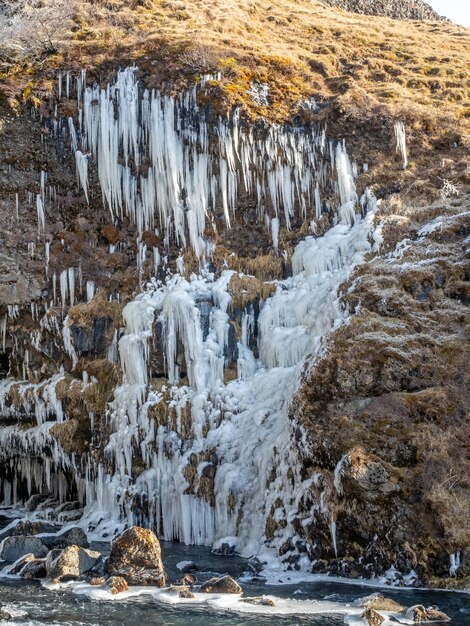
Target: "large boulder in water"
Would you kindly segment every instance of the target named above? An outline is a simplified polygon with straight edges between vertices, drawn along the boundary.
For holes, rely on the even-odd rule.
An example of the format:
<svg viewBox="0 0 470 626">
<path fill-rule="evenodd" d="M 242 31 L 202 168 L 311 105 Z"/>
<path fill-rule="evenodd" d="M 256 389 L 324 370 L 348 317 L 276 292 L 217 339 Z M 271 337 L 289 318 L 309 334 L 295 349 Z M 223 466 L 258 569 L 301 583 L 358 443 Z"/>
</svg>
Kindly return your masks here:
<svg viewBox="0 0 470 626">
<path fill-rule="evenodd" d="M 124 578 L 129 585 L 151 585 L 159 587 L 165 586 L 165 574 L 161 557 L 160 543 L 156 535 L 151 531 L 134 525 L 117 537 L 112 543 L 110 555 L 106 563 L 107 572 L 112 576 L 118 576 Z"/>
<path fill-rule="evenodd" d="M 58 534 L 41 536 L 41 539 L 46 546 L 50 549 L 57 548 L 63 548 L 74 545 L 85 548 L 89 548 L 89 545 L 86 533 L 79 527 L 73 527 Z"/>
<path fill-rule="evenodd" d="M 40 538 L 32 536 L 25 536 L 20 535 L 16 536 L 7 537 L 0 543 L 0 558 L 9 563 L 13 563 L 25 555 L 30 554 L 37 558 L 45 557 L 48 553 L 48 549 L 43 543 Z"/>
<path fill-rule="evenodd" d="M 221 577 L 215 577 L 210 579 L 201 585 L 200 592 L 205 593 L 217 593 L 234 594 L 238 594 L 242 593 L 242 589 L 240 586 L 231 576 L 226 575 Z"/>
<path fill-rule="evenodd" d="M 86 573 L 98 567 L 101 561 L 102 557 L 100 553 L 77 546 L 68 546 L 62 550 L 58 549 L 51 550 L 47 556 L 46 563 L 47 574 L 50 579 L 59 581 L 65 579 L 78 579 Z"/>
</svg>

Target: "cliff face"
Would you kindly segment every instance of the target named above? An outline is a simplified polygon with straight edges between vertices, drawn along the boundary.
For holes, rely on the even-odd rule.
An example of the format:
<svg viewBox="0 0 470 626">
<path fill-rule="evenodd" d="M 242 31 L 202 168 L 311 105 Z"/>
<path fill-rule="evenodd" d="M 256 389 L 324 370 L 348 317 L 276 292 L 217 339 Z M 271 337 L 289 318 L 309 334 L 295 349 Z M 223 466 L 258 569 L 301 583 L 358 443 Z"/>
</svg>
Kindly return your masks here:
<svg viewBox="0 0 470 626">
<path fill-rule="evenodd" d="M 115 7 L 115 33 L 128 33 L 121 46 L 107 47 L 103 31 L 91 32 L 86 12 L 75 17 L 71 42 L 41 65 L 11 66 L 2 76 L 0 132 L 0 218 L 2 222 L 0 266 L 0 492 L 4 503 L 16 504 L 38 493 L 34 505 L 63 521 L 73 517 L 105 534 L 128 522 L 156 527 L 162 537 L 254 554 L 271 544 L 286 566 L 356 576 L 402 575 L 414 583 L 468 585 L 468 411 L 468 215 L 467 112 L 468 68 L 462 43 L 467 34 L 451 25 L 409 24 L 410 32 L 391 21 L 344 14 L 318 4 L 318 15 L 311 17 L 311 3 L 287 6 L 240 3 L 225 36 L 213 27 L 219 3 L 209 6 L 212 18 L 192 2 L 185 8 L 149 3 Z M 188 44 L 189 31 L 204 34 L 204 46 Z M 252 19 L 251 45 L 237 36 Z M 108 11 L 99 4 L 96 25 L 105 27 Z M 419 54 L 404 47 L 411 32 Z M 117 70 L 130 57 L 139 67 Z M 436 58 L 432 52 L 438 44 L 449 56 Z M 157 43 L 151 36 L 157 24 L 163 34 Z M 282 44 L 273 47 L 267 24 Z M 73 511 L 64 511 L 62 501 L 74 501 Z M 134 31 L 137 22 L 149 39 Z"/>
<path fill-rule="evenodd" d="M 326 0 L 322 0 L 327 4 L 333 7 L 343 9 L 347 11 L 369 15 L 383 16 L 395 19 L 408 20 L 422 20 L 437 21 L 445 19 L 441 16 L 428 4 L 420 0 Z"/>
</svg>

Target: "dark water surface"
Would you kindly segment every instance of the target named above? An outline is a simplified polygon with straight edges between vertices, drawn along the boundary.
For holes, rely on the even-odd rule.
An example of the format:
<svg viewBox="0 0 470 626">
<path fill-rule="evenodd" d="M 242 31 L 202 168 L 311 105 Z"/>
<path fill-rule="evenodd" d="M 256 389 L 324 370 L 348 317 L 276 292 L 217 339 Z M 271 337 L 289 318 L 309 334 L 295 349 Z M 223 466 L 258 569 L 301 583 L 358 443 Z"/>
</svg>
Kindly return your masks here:
<svg viewBox="0 0 470 626">
<path fill-rule="evenodd" d="M 281 616 L 243 615 L 232 612 L 184 606 L 162 606 L 149 597 L 134 598 L 122 601 L 94 601 L 82 596 L 78 596 L 67 590 L 51 591 L 43 588 L 39 583 L 4 579 L 0 579 L 0 603 L 27 612 L 25 616 L 14 618 L 9 624 L 27 626 L 53 625 L 58 626 L 225 626 L 290 626 L 308 624 L 319 626 L 338 626 L 343 623 L 343 615 Z M 351 602 L 360 597 L 374 592 L 374 588 L 334 582 L 318 582 L 276 586 L 257 581 L 247 581 L 244 577 L 242 583 L 246 595 L 266 594 L 286 598 L 328 600 L 340 603 Z M 199 567 L 198 580 L 204 580 L 214 573 L 228 573 L 237 578 L 247 572 L 246 561 L 236 557 L 223 557 L 212 555 L 207 548 L 162 542 L 162 552 L 169 580 L 174 580 L 181 574 L 175 565 L 182 560 L 193 560 Z M 384 592 L 406 606 L 414 604 L 437 605 L 451 617 L 453 626 L 470 626 L 470 594 L 446 592 L 411 590 L 401 591 L 388 589 Z M 96 545 L 95 547 L 105 551 L 105 545 Z"/>
</svg>

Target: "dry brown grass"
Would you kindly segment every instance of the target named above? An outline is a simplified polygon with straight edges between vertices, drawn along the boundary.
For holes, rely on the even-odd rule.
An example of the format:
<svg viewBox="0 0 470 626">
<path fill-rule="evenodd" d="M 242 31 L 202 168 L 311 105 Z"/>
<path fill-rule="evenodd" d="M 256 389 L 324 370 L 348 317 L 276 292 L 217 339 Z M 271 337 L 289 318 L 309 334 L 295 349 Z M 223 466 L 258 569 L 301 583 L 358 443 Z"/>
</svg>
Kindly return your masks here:
<svg viewBox="0 0 470 626">
<path fill-rule="evenodd" d="M 232 298 L 232 307 L 235 309 L 244 309 L 258 299 L 265 300 L 275 292 L 276 288 L 274 284 L 264 282 L 252 276 L 248 276 L 235 273 L 231 278 L 228 286 L 228 290 Z"/>
<path fill-rule="evenodd" d="M 150 87 L 171 79 L 176 84 L 189 84 L 198 80 L 201 72 L 222 72 L 222 80 L 209 85 L 207 100 L 224 110 L 235 104 L 242 104 L 247 115 L 284 120 L 299 112 L 299 103 L 311 95 L 324 102 L 334 101 L 338 108 L 361 115 L 378 110 L 391 115 L 419 115 L 422 107 L 440 117 L 447 117 L 462 121 L 470 115 L 469 100 L 470 30 L 444 22 L 407 22 L 348 13 L 330 8 L 315 0 L 181 0 L 141 1 L 108 0 L 95 2 L 81 2 L 74 31 L 61 56 L 52 59 L 42 70 L 59 65 L 67 67 L 86 67 L 100 79 L 119 62 L 136 63 L 149 78 Z M 254 103 L 246 93 L 252 80 L 269 84 L 270 104 L 267 108 Z"/>
</svg>

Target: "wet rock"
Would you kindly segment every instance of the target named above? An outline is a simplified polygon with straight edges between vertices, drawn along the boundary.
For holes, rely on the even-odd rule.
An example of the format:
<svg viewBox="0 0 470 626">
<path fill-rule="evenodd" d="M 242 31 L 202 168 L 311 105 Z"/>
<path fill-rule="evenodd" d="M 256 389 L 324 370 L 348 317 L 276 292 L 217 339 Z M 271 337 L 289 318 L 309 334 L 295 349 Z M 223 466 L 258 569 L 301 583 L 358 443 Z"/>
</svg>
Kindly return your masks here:
<svg viewBox="0 0 470 626">
<path fill-rule="evenodd" d="M 369 607 L 361 616 L 364 621 L 370 626 L 381 626 L 387 619 L 381 615 L 375 610 Z"/>
<path fill-rule="evenodd" d="M 27 580 L 42 579 L 47 577 L 46 559 L 32 559 L 24 565 L 19 574 L 23 578 Z"/>
<path fill-rule="evenodd" d="M 415 623 L 420 624 L 430 622 L 435 622 L 450 621 L 450 618 L 444 613 L 440 611 L 434 607 L 430 607 L 426 608 L 421 605 L 416 605 L 407 609 L 405 613 L 405 619 L 411 620 Z"/>
<path fill-rule="evenodd" d="M 87 548 L 89 545 L 86 533 L 79 527 L 73 527 L 61 533 L 53 535 L 49 535 L 41 537 L 42 542 L 50 549 L 57 548 L 63 548 L 74 545 L 85 548 Z"/>
<path fill-rule="evenodd" d="M 184 589 L 179 592 L 179 597 L 185 599 L 191 599 L 195 597 L 193 593 L 188 589 Z"/>
<path fill-rule="evenodd" d="M 0 541 L 7 537 L 24 535 L 25 536 L 33 536 L 44 533 L 53 533 L 57 532 L 61 529 L 61 525 L 38 521 L 23 520 L 10 528 L 4 528 L 0 534 Z"/>
<path fill-rule="evenodd" d="M 177 582 L 180 585 L 191 585 L 195 583 L 196 581 L 196 576 L 192 574 L 188 573 L 179 578 Z"/>
<path fill-rule="evenodd" d="M 106 581 L 106 578 L 104 577 L 93 577 L 88 580 L 89 584 L 93 586 L 97 586 L 104 585 Z"/>
<path fill-rule="evenodd" d="M 35 511 L 39 504 L 40 504 L 48 498 L 48 495 L 44 494 L 33 494 L 25 503 L 25 509 L 28 511 Z"/>
<path fill-rule="evenodd" d="M 196 564 L 192 561 L 187 561 L 180 564 L 179 563 L 178 568 L 183 574 L 188 573 L 193 571 L 197 571 L 198 568 Z"/>
<path fill-rule="evenodd" d="M 406 610 L 404 606 L 401 605 L 392 599 L 386 597 L 380 593 L 376 593 L 359 599 L 354 602 L 355 605 L 367 609 L 388 611 L 397 612 L 402 612 Z"/>
<path fill-rule="evenodd" d="M 238 583 L 230 576 L 226 575 L 221 577 L 215 577 L 210 579 L 201 585 L 200 590 L 201 593 L 215 593 L 238 594 L 242 593 L 242 589 Z"/>
<path fill-rule="evenodd" d="M 276 606 L 274 601 L 270 598 L 267 598 L 263 596 L 258 596 L 260 597 L 254 597 L 242 598 L 241 601 L 248 604 L 253 605 L 265 606 L 269 606 L 273 607 Z"/>
<path fill-rule="evenodd" d="M 78 579 L 85 573 L 89 572 L 99 564 L 102 559 L 100 552 L 92 551 L 75 545 L 69 546 L 63 549 L 52 549 L 47 556 L 46 563 L 47 574 L 49 578 L 53 580 L 74 579 Z"/>
<path fill-rule="evenodd" d="M 5 609 L 1 607 L 0 608 L 0 620 L 4 621 L 8 621 L 14 618 L 13 617 L 6 609 Z"/>
<path fill-rule="evenodd" d="M 235 546 L 229 543 L 223 543 L 218 547 L 213 549 L 212 552 L 213 554 L 223 556 L 231 556 L 235 555 Z"/>
<path fill-rule="evenodd" d="M 116 595 L 120 593 L 124 592 L 128 590 L 128 584 L 124 578 L 119 576 L 112 576 L 105 583 L 107 588 L 111 591 L 112 595 Z"/>
<path fill-rule="evenodd" d="M 58 514 L 57 517 L 58 521 L 66 523 L 68 522 L 72 522 L 77 521 L 81 519 L 83 515 L 83 509 L 79 509 L 77 510 L 64 511 L 64 512 Z"/>
<path fill-rule="evenodd" d="M 248 566 L 255 574 L 259 574 L 264 568 L 264 566 L 262 562 L 256 557 L 251 557 L 248 562 Z"/>
<path fill-rule="evenodd" d="M 7 572 L 11 575 L 16 575 L 20 573 L 20 572 L 27 563 L 34 560 L 35 558 L 33 554 L 26 554 L 17 561 Z"/>
<path fill-rule="evenodd" d="M 121 576 L 131 585 L 153 585 L 162 588 L 165 584 L 165 575 L 161 555 L 160 544 L 156 535 L 150 530 L 134 526 L 125 531 L 112 542 L 111 552 L 106 564 L 107 572 L 113 576 Z"/>
<path fill-rule="evenodd" d="M 18 536 L 6 537 L 0 545 L 0 558 L 9 563 L 13 563 L 26 554 L 31 554 L 37 558 L 45 557 L 49 551 L 40 538 L 29 536 L 24 536 L 20 535 Z"/>
<path fill-rule="evenodd" d="M 79 501 L 74 501 L 70 502 L 65 502 L 61 504 L 61 505 L 57 507 L 56 512 L 58 514 L 65 512 L 75 511 L 81 508 L 80 503 Z"/>
</svg>

